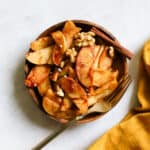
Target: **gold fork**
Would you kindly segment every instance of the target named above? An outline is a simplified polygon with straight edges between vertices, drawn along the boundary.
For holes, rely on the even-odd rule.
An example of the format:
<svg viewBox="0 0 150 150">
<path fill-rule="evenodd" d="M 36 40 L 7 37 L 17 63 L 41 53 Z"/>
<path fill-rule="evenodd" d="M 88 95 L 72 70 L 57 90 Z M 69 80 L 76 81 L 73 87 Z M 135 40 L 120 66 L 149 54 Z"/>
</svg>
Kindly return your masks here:
<svg viewBox="0 0 150 150">
<path fill-rule="evenodd" d="M 41 149 L 47 144 L 54 139 L 66 129 L 77 122 L 78 121 L 82 119 L 88 115 L 93 113 L 98 112 L 103 114 L 108 111 L 119 102 L 120 99 L 123 95 L 130 84 L 131 82 L 131 76 L 128 74 L 124 76 L 120 81 L 117 88 L 115 90 L 110 96 L 106 97 L 104 101 L 102 103 L 98 103 L 94 105 L 91 109 L 89 109 L 88 113 L 84 115 L 76 117 L 76 118 L 68 122 L 67 124 L 63 125 L 61 129 L 60 129 L 52 135 L 49 136 L 42 140 L 39 144 L 35 146 L 32 150 L 39 150 Z M 104 107 L 104 110 L 102 111 L 101 107 Z"/>
<path fill-rule="evenodd" d="M 131 76 L 127 74 L 127 75 L 124 76 L 119 82 L 118 86 L 113 93 L 104 99 L 104 100 L 97 103 L 92 107 L 89 109 L 88 114 L 94 113 L 97 112 L 106 112 L 108 111 L 118 103 L 120 99 L 123 95 L 126 90 L 130 84 L 131 82 Z"/>
</svg>

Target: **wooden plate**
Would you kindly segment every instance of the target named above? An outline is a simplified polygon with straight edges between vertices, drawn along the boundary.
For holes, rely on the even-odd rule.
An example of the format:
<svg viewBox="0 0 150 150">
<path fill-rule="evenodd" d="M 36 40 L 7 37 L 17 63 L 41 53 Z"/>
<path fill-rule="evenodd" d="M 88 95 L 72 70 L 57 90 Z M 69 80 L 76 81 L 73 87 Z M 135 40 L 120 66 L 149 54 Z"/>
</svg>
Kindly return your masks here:
<svg viewBox="0 0 150 150">
<path fill-rule="evenodd" d="M 113 40 L 117 40 L 113 34 L 112 34 L 103 27 L 94 23 L 88 21 L 82 20 L 72 20 L 76 25 L 80 27 L 85 31 L 89 31 L 93 26 L 97 28 L 107 35 L 108 36 Z M 121 54 L 118 51 L 116 54 L 116 60 L 113 62 L 115 62 L 113 66 L 117 69 L 119 70 L 119 75 L 118 79 L 119 79 L 128 72 L 128 68 L 127 64 L 126 57 Z M 66 21 L 64 21 L 50 27 L 40 34 L 38 38 L 37 39 L 41 37 L 48 36 L 53 32 L 57 30 L 61 30 L 63 27 Z M 33 99 L 42 111 L 44 112 L 44 111 L 41 104 L 42 102 L 42 98 L 38 92 L 37 88 L 28 88 L 29 92 L 33 98 Z M 93 121 L 97 119 L 107 113 L 94 113 L 90 115 L 88 115 L 84 118 L 78 121 L 77 123 L 85 123 Z M 27 61 L 25 61 L 25 68 L 24 68 L 26 76 L 27 76 L 29 72 L 32 68 L 34 65 L 30 63 Z M 57 118 L 55 118 L 49 115 L 52 119 L 56 120 L 61 123 L 67 123 L 68 121 L 63 119 Z M 30 48 L 29 51 L 31 50 Z"/>
</svg>

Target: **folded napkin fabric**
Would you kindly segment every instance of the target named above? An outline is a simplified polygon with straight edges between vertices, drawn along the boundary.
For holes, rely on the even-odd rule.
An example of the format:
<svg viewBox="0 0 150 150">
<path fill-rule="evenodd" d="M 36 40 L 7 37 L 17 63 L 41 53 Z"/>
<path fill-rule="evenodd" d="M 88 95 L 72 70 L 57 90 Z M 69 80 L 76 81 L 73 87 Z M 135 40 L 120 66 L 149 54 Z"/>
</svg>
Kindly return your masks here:
<svg viewBox="0 0 150 150">
<path fill-rule="evenodd" d="M 146 69 L 146 65 L 143 58 L 143 52 L 145 47 L 150 47 L 150 41 L 146 42 L 141 55 L 139 69 L 138 86 L 137 95 L 140 106 L 135 108 L 129 112 L 125 118 L 117 125 L 108 131 L 101 137 L 94 142 L 88 149 L 89 150 L 150 150 L 150 76 L 147 71 Z M 149 52 L 149 57 L 150 55 L 150 50 Z"/>
</svg>

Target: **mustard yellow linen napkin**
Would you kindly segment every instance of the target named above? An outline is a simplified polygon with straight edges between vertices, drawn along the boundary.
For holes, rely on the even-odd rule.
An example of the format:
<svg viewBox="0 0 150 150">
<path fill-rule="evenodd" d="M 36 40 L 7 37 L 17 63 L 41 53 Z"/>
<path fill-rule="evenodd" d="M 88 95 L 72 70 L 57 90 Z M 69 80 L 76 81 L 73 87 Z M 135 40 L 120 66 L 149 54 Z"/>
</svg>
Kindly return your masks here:
<svg viewBox="0 0 150 150">
<path fill-rule="evenodd" d="M 139 74 L 139 81 L 137 94 L 140 105 L 140 107 L 135 108 L 129 112 L 125 118 L 117 125 L 111 129 L 107 132 L 94 143 L 87 149 L 90 150 L 150 150 L 150 75 L 148 75 L 147 70 L 146 72 L 145 65 L 143 59 L 143 53 L 142 53 L 140 61 Z M 145 46 L 150 47 L 150 42 L 150 41 L 148 41 Z M 149 53 L 150 55 L 150 50 Z"/>
</svg>

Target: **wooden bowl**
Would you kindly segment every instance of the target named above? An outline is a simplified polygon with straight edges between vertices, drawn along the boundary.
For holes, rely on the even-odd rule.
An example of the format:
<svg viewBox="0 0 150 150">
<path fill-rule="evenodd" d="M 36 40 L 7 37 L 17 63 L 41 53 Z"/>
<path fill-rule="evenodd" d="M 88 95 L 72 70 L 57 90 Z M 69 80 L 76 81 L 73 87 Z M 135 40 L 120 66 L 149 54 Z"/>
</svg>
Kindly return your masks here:
<svg viewBox="0 0 150 150">
<path fill-rule="evenodd" d="M 82 20 L 72 20 L 75 24 L 83 29 L 83 31 L 88 31 L 92 28 L 90 27 L 95 27 L 97 28 L 112 39 L 112 40 L 116 41 L 117 39 L 108 31 L 103 27 L 94 23 L 88 21 Z M 118 52 L 116 52 L 117 58 L 114 62 L 115 62 L 113 66 L 119 70 L 119 75 L 118 79 L 119 79 L 128 72 L 127 61 L 126 62 L 126 57 L 121 54 Z M 46 36 L 48 36 L 53 32 L 57 30 L 61 30 L 63 27 L 66 21 L 64 21 L 50 27 L 40 34 L 38 38 L 36 39 Z M 42 99 L 39 93 L 38 92 L 37 88 L 28 88 L 29 92 L 33 98 L 33 99 L 42 111 L 45 112 L 42 107 L 41 102 L 42 104 Z M 107 113 L 93 113 L 90 115 L 88 115 L 82 119 L 77 122 L 78 123 L 85 123 L 93 121 L 97 119 Z M 25 68 L 24 68 L 26 76 L 27 76 L 29 72 L 32 68 L 34 65 L 30 63 L 27 61 L 25 61 Z M 61 118 L 56 118 L 47 114 L 49 117 L 61 123 L 67 123 L 68 121 L 69 120 L 59 119 Z M 31 50 L 30 48 L 29 51 Z"/>
</svg>

